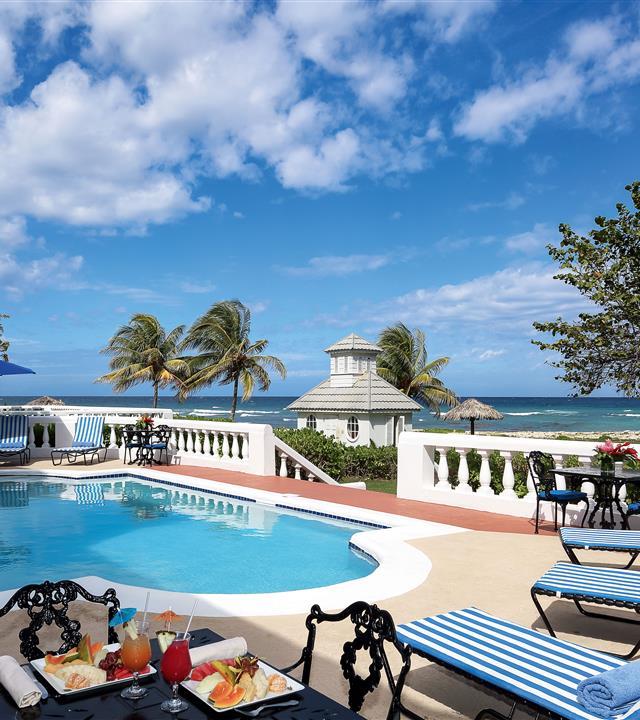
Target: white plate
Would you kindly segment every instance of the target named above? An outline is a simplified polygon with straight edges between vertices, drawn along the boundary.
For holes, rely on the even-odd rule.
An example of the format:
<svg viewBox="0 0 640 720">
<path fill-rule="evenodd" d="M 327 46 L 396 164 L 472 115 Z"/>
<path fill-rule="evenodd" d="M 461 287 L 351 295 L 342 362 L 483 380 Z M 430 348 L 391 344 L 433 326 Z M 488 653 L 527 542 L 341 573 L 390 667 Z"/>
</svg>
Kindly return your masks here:
<svg viewBox="0 0 640 720">
<path fill-rule="evenodd" d="M 84 688 L 76 689 L 72 689 L 66 688 L 64 682 L 56 676 L 46 672 L 44 669 L 46 663 L 44 658 L 40 658 L 30 662 L 30 664 L 47 683 L 55 689 L 58 693 L 66 695 L 72 695 L 89 692 L 101 688 L 105 688 L 133 682 L 131 677 L 114 680 Z M 138 677 L 145 678 L 157 673 L 157 670 L 149 664 L 150 672 L 142 674 Z M 108 652 L 112 652 L 120 648 L 120 644 L 116 643 L 104 647 Z"/>
<path fill-rule="evenodd" d="M 222 713 L 231 710 L 243 709 L 277 700 L 299 692 L 305 689 L 305 686 L 294 679 L 274 668 L 261 660 L 257 662 L 267 676 L 275 673 L 284 677 L 287 681 L 287 690 L 281 693 L 268 692 L 264 698 L 253 700 L 249 702 L 243 701 L 229 708 L 216 708 L 208 699 L 208 693 L 203 695 L 196 692 L 195 689 L 199 683 L 191 680 L 185 680 L 180 684 L 183 688 L 206 704 L 210 708 L 216 712 Z"/>
</svg>

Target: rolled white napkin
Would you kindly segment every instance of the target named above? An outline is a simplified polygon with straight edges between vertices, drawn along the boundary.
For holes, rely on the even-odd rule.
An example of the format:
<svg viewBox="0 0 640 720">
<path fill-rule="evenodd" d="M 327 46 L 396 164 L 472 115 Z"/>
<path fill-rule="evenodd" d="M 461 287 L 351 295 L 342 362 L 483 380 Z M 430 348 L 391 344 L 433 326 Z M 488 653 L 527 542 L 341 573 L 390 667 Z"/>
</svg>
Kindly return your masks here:
<svg viewBox="0 0 640 720">
<path fill-rule="evenodd" d="M 234 637 L 222 641 L 211 643 L 195 648 L 190 648 L 190 655 L 193 668 L 205 662 L 216 660 L 221 660 L 233 658 L 247 653 L 247 645 L 246 640 L 242 637 Z"/>
<path fill-rule="evenodd" d="M 0 682 L 16 703 L 19 708 L 25 708 L 37 704 L 41 698 L 41 693 L 34 682 L 20 666 L 16 660 L 10 656 L 0 656 Z"/>
</svg>

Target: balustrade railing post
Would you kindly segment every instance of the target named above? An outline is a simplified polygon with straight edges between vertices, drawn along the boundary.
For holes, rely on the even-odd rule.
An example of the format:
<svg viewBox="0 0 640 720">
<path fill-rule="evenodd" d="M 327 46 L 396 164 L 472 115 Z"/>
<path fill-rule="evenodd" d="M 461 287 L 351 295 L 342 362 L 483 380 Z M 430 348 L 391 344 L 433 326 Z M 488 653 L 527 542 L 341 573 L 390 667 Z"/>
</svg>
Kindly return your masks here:
<svg viewBox="0 0 640 720">
<path fill-rule="evenodd" d="M 231 459 L 239 459 L 239 450 L 238 437 L 238 433 L 234 432 L 232 433 L 231 454 Z"/>
<path fill-rule="evenodd" d="M 301 478 L 301 468 L 300 464 L 296 463 L 295 462 L 294 468 L 295 472 L 294 476 L 296 480 L 300 480 Z"/>
<path fill-rule="evenodd" d="M 505 462 L 502 481 L 504 490 L 500 493 L 500 497 L 511 499 L 517 499 L 517 495 L 514 490 L 515 480 L 512 463 L 512 452 L 502 451 L 499 454 L 504 458 Z"/>
<path fill-rule="evenodd" d="M 558 471 L 564 467 L 565 456 L 561 454 L 554 454 L 552 455 L 555 465 L 555 467 Z M 557 489 L 562 490 L 566 490 L 566 480 L 565 476 L 560 474 L 555 475 Z"/>
<path fill-rule="evenodd" d="M 51 438 L 49 432 L 49 422 L 46 421 L 46 418 L 44 418 L 43 427 L 43 448 L 52 448 L 53 446 L 51 442 Z M 54 424 L 55 427 L 55 421 Z"/>
<path fill-rule="evenodd" d="M 468 450 L 464 449 L 457 449 L 460 456 L 460 459 L 458 469 L 458 484 L 454 491 L 461 493 L 471 493 L 472 489 L 469 483 L 469 471 L 467 457 Z"/>
<path fill-rule="evenodd" d="M 180 427 L 177 431 L 177 446 L 178 452 L 183 453 L 185 449 L 185 443 L 184 430 Z"/>
<path fill-rule="evenodd" d="M 35 447 L 34 423 L 31 419 L 28 424 L 28 446 L 32 451 Z"/>
<path fill-rule="evenodd" d="M 281 477 L 287 477 L 288 473 L 287 466 L 287 458 L 284 453 L 280 452 L 279 457 L 280 460 L 278 474 Z"/>
<path fill-rule="evenodd" d="M 491 480 L 491 474 L 488 456 L 490 451 L 477 449 L 477 451 L 481 458 L 481 464 L 479 478 L 480 485 L 477 491 L 478 495 L 494 495 L 493 491 L 490 486 Z"/>
<path fill-rule="evenodd" d="M 229 437 L 227 432 L 223 432 L 222 435 L 223 438 L 222 443 L 222 459 L 227 460 L 229 459 Z"/>
<path fill-rule="evenodd" d="M 436 449 L 439 454 L 439 460 L 437 468 L 438 482 L 435 487 L 436 489 L 443 490 L 450 490 L 449 479 L 449 470 L 447 458 L 447 448 L 437 447 Z"/>
<path fill-rule="evenodd" d="M 208 430 L 205 430 L 204 433 L 204 441 L 203 443 L 204 453 L 208 458 L 211 454 L 211 445 L 210 434 Z"/>
<path fill-rule="evenodd" d="M 115 425 L 111 423 L 110 427 L 109 438 L 109 442 L 108 447 L 111 448 L 115 448 L 117 447 L 116 440 L 116 432 Z"/>
</svg>

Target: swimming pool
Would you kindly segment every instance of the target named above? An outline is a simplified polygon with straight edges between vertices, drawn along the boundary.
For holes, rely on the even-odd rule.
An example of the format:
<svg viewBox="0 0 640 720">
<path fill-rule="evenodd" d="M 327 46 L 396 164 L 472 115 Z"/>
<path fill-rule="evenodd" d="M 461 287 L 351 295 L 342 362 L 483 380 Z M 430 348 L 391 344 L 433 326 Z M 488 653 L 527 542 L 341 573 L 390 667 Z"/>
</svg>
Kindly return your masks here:
<svg viewBox="0 0 640 720">
<path fill-rule="evenodd" d="M 362 524 L 304 514 L 255 502 L 123 476 L 116 479 L 84 481 L 23 475 L 0 478 L 0 591 L 43 580 L 97 575 L 127 585 L 186 593 L 244 594 L 284 592 L 326 586 L 366 577 L 375 570 L 378 564 L 349 546 L 353 534 L 370 528 Z"/>
</svg>

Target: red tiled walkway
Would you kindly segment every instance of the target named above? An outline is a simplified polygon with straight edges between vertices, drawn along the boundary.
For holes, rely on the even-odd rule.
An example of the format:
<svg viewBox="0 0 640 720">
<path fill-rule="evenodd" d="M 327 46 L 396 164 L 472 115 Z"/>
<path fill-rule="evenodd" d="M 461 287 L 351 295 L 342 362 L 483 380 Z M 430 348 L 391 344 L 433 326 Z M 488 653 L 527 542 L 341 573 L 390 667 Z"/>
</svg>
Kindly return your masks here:
<svg viewBox="0 0 640 720">
<path fill-rule="evenodd" d="M 530 520 L 487 512 L 483 512 L 430 503 L 400 499 L 391 494 L 308 482 L 289 478 L 270 476 L 258 476 L 242 473 L 202 467 L 180 465 L 158 468 L 163 471 L 222 482 L 243 487 L 250 487 L 273 492 L 297 494 L 304 497 L 327 501 L 430 521 L 448 524 L 469 529 L 510 533 L 533 534 L 533 524 Z M 554 532 L 552 524 L 548 524 L 540 531 L 546 534 Z"/>
</svg>

